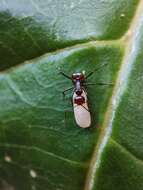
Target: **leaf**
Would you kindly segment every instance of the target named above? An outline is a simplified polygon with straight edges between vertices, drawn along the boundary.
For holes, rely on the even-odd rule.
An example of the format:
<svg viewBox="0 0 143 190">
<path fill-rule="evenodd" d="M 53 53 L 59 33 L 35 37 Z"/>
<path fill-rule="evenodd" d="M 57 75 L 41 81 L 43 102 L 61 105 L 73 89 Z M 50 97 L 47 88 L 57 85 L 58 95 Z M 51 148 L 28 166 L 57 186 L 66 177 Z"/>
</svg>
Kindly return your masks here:
<svg viewBox="0 0 143 190">
<path fill-rule="evenodd" d="M 11 1 L 9 0 L 3 0 L 0 5 L 0 46 L 1 70 L 11 67 L 13 65 L 19 64 L 29 59 L 37 57 L 45 53 L 59 49 L 76 44 L 80 44 L 87 41 L 102 40 L 106 40 L 119 39 L 124 33 L 128 27 L 130 23 L 137 5 L 138 0 L 119 0 L 110 1 L 102 0 L 104 1 L 92 0 L 88 1 L 82 0 L 78 2 L 75 0 L 62 0 L 58 1 L 42 0 L 24 0 L 20 3 L 16 0 Z"/>
<path fill-rule="evenodd" d="M 0 78 L 0 174 L 1 188 L 8 187 L 18 190 L 78 190 L 82 189 L 89 190 L 107 190 L 112 189 L 121 190 L 126 190 L 130 189 L 139 190 L 143 190 L 142 133 L 142 111 L 143 107 L 142 94 L 142 44 L 143 27 L 142 14 L 142 2 L 131 0 L 98 1 L 94 0 L 90 1 L 52 1 L 24 0 L 20 2 L 7 0 L 0 3 L 0 67 L 1 69 Z M 90 129 L 85 130 L 76 126 L 73 115 L 72 107 L 70 103 L 70 94 L 64 102 L 62 96 L 62 91 L 72 85 L 70 81 L 58 74 L 57 66 L 69 75 L 76 71 L 81 71 L 85 70 L 87 73 L 101 65 L 107 63 L 107 65 L 94 74 L 90 80 L 93 82 L 114 82 L 114 87 L 106 86 L 102 87 L 92 86 L 87 88 L 90 109 L 92 116 L 92 125 Z"/>
</svg>

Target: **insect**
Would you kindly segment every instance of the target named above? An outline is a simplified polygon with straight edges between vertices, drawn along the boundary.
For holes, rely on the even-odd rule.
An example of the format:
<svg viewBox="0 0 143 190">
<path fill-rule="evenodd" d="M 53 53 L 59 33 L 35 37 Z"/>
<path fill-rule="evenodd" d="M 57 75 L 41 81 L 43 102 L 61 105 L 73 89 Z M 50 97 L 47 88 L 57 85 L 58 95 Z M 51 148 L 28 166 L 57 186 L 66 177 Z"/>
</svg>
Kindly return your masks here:
<svg viewBox="0 0 143 190">
<path fill-rule="evenodd" d="M 78 126 L 82 128 L 87 128 L 91 126 L 91 116 L 88 105 L 87 97 L 86 86 L 91 85 L 112 85 L 112 83 L 101 83 L 103 82 L 97 83 L 87 83 L 87 79 L 96 71 L 108 64 L 104 64 L 97 68 L 93 71 L 86 75 L 85 76 L 85 72 L 77 72 L 72 74 L 72 76 L 69 76 L 59 69 L 59 72 L 65 77 L 71 80 L 73 84 L 73 86 L 67 89 L 63 92 L 64 97 L 65 95 L 65 93 L 70 90 L 73 90 L 72 98 L 72 102 L 74 113 L 75 120 Z"/>
</svg>

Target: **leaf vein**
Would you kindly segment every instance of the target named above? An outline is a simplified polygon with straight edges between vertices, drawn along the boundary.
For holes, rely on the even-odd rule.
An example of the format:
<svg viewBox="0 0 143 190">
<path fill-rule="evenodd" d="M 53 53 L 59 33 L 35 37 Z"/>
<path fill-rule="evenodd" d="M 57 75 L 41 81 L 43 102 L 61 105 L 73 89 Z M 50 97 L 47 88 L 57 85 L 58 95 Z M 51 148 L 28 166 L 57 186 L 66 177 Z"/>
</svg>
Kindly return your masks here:
<svg viewBox="0 0 143 190">
<path fill-rule="evenodd" d="M 8 148 L 24 149 L 25 150 L 32 150 L 42 153 L 51 157 L 53 157 L 60 160 L 72 165 L 75 165 L 79 167 L 86 167 L 86 163 L 82 162 L 78 162 L 73 160 L 70 160 L 61 156 L 57 155 L 53 153 L 43 149 L 36 146 L 30 146 L 22 145 L 12 144 L 6 143 L 4 144 L 0 143 L 0 146 Z"/>
<path fill-rule="evenodd" d="M 123 152 L 127 153 L 130 158 L 135 160 L 138 161 L 138 164 L 139 162 L 142 167 L 143 165 L 143 160 L 142 160 L 136 156 L 124 146 L 122 145 L 114 139 L 111 137 L 110 140 L 111 142 L 120 148 Z"/>
</svg>

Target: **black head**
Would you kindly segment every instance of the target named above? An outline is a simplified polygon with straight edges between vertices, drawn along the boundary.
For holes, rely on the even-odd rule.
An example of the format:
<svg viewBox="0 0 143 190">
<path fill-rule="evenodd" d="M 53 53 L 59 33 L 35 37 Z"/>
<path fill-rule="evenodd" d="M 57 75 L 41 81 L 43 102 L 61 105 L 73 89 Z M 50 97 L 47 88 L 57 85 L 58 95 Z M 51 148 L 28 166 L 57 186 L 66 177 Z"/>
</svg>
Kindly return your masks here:
<svg viewBox="0 0 143 190">
<path fill-rule="evenodd" d="M 73 81 L 77 81 L 77 80 L 81 81 L 81 82 L 85 80 L 85 75 L 82 73 L 73 73 L 72 75 L 72 79 Z"/>
</svg>

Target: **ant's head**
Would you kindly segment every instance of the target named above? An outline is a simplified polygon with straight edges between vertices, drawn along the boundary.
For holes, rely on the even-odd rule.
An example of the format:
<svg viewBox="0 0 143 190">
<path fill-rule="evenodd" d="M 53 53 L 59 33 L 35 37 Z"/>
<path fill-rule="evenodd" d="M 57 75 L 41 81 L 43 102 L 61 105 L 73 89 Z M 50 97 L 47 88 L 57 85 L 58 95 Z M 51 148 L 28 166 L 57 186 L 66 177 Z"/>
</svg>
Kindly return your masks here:
<svg viewBox="0 0 143 190">
<path fill-rule="evenodd" d="M 79 81 L 84 81 L 85 80 L 85 76 L 84 73 L 73 73 L 72 76 L 72 80 L 74 81 L 81 80 Z"/>
</svg>

